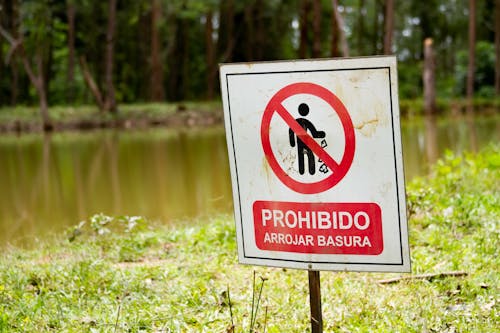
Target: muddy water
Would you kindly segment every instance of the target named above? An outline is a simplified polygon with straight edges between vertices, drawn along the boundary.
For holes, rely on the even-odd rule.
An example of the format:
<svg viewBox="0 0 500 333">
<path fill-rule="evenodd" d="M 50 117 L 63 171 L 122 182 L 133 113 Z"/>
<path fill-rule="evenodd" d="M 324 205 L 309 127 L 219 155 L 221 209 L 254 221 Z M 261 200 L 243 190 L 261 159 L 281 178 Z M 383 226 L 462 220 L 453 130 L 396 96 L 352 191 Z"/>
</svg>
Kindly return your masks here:
<svg viewBox="0 0 500 333">
<path fill-rule="evenodd" d="M 132 132 L 100 131 L 80 133 L 59 133 L 47 135 L 0 136 L 0 244 L 13 243 L 17 245 L 28 246 L 36 240 L 65 229 L 98 212 L 113 215 L 142 215 L 162 223 L 205 217 L 220 213 L 230 213 L 232 208 L 231 188 L 227 153 L 223 127 L 195 130 L 159 129 Z M 428 165 L 441 156 L 448 149 L 457 152 L 465 150 L 476 150 L 492 141 L 500 142 L 499 116 L 476 119 L 471 123 L 462 118 L 447 121 L 422 119 L 402 122 L 402 136 L 406 179 L 428 173 Z"/>
</svg>

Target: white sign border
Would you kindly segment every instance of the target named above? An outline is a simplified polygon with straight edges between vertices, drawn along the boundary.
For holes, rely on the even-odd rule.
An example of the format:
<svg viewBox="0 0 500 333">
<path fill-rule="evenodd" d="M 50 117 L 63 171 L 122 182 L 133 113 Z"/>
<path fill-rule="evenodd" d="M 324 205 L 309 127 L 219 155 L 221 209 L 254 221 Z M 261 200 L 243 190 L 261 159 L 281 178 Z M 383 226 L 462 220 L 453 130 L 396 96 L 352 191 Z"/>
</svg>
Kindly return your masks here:
<svg viewBox="0 0 500 333">
<path fill-rule="evenodd" d="M 410 272 L 411 268 L 408 238 L 408 226 L 406 214 L 406 200 L 401 139 L 400 133 L 396 133 L 400 126 L 399 111 L 399 103 L 397 91 L 397 73 L 395 56 L 378 56 L 370 57 L 302 60 L 250 63 L 220 64 L 220 77 L 228 151 L 233 187 L 234 214 L 237 234 L 239 263 L 244 264 L 311 270 L 351 271 L 376 272 Z M 229 82 L 228 77 L 235 75 L 249 75 L 324 72 L 336 71 L 372 70 L 388 70 L 389 89 L 391 110 L 391 127 L 393 142 L 393 151 L 397 200 L 400 258 L 399 262 L 384 263 L 376 262 L 347 262 L 300 260 L 247 256 L 245 252 L 245 239 L 243 233 L 243 221 L 241 209 L 242 205 L 239 188 L 238 170 L 237 166 L 229 91 Z"/>
</svg>

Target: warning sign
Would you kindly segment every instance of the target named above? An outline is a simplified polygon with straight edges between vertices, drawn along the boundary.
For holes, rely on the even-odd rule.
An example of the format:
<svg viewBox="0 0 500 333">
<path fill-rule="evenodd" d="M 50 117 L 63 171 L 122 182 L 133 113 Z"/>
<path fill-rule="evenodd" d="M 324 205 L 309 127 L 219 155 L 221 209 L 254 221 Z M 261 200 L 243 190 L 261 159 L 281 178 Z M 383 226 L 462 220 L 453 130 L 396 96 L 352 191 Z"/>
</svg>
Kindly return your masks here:
<svg viewBox="0 0 500 333">
<path fill-rule="evenodd" d="M 340 181 L 347 172 L 353 160 L 355 144 L 354 128 L 349 115 L 343 104 L 332 92 L 321 86 L 311 83 L 305 83 L 301 82 L 288 85 L 276 93 L 269 102 L 262 118 L 261 135 L 263 149 L 270 166 L 283 183 L 293 190 L 302 193 L 316 193 L 324 191 L 330 188 Z M 292 115 L 283 105 L 283 101 L 292 95 L 308 94 L 319 97 L 331 107 L 329 111 L 338 113 L 345 136 L 344 156 L 338 164 L 324 148 L 327 144 L 325 139 L 322 146 L 316 142 L 315 138 L 325 138 L 325 131 L 319 131 L 313 123 L 307 117 L 310 112 L 308 104 L 304 102 L 299 104 L 298 111 L 301 117 L 296 119 Z M 318 158 L 318 164 L 322 162 L 319 172 L 330 174 L 318 182 L 304 182 L 294 179 L 280 166 L 272 149 L 269 136 L 271 120 L 275 113 L 290 127 L 288 132 L 290 145 L 297 148 L 298 171 L 302 176 L 305 172 L 305 162 L 307 156 L 308 172 L 312 176 L 316 173 L 315 163 L 315 154 Z"/>
<path fill-rule="evenodd" d="M 381 253 L 383 249 L 383 243 L 380 207 L 374 203 L 302 203 L 257 201 L 253 204 L 255 237 L 257 248 L 264 250 L 304 253 L 333 254 L 357 254 L 376 255 Z"/>
<path fill-rule="evenodd" d="M 239 259 L 241 263 L 315 270 L 408 271 L 410 267 L 407 231 L 406 209 L 398 108 L 396 59 L 392 57 L 369 57 L 337 60 L 312 60 L 221 65 L 221 83 L 229 157 L 232 177 Z"/>
</svg>

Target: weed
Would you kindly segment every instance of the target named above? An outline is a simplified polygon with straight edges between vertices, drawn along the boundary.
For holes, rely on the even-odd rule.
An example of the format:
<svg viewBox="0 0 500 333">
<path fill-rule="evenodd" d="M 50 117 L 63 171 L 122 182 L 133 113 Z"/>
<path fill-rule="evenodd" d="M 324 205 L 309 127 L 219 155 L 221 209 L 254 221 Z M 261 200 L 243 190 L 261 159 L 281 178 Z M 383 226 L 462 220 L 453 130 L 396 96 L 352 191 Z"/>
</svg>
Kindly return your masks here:
<svg viewBox="0 0 500 333">
<path fill-rule="evenodd" d="M 260 276 L 261 281 L 260 286 L 256 286 L 256 272 L 254 269 L 253 273 L 252 288 L 252 296 L 251 309 L 250 322 L 248 330 L 249 333 L 256 333 L 257 321 L 259 306 L 261 301 L 264 284 L 267 279 L 266 277 Z M 227 298 L 227 302 L 229 309 L 231 324 L 227 329 L 227 333 L 234 333 L 236 328 L 233 312 L 233 305 L 231 301 L 230 294 L 230 290 L 228 285 L 226 294 Z M 264 321 L 262 327 L 262 332 L 266 332 L 267 324 L 267 305 L 265 309 Z M 246 331 L 242 324 L 241 331 Z"/>
</svg>

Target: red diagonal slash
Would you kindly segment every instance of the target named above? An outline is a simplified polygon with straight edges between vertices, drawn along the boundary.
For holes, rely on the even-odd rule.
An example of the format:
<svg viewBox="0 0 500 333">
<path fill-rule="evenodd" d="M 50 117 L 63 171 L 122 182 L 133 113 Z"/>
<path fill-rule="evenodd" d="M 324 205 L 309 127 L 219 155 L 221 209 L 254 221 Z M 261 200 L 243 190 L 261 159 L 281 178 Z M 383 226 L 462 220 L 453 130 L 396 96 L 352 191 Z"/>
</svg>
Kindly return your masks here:
<svg viewBox="0 0 500 333">
<path fill-rule="evenodd" d="M 262 116 L 261 129 L 261 141 L 264 154 L 271 168 L 284 185 L 297 192 L 305 194 L 319 193 L 327 190 L 334 186 L 345 176 L 349 169 L 353 160 L 355 149 L 355 137 L 354 128 L 349 113 L 341 101 L 330 91 L 324 87 L 313 83 L 303 82 L 297 82 L 286 86 L 279 90 L 271 99 L 267 105 Z M 319 97 L 331 106 L 331 111 L 338 115 L 344 131 L 345 143 L 344 153 L 341 161 L 337 162 L 318 144 L 312 136 L 308 134 L 285 108 L 282 103 L 286 98 L 299 94 L 308 94 Z M 271 121 L 275 112 L 279 115 L 300 140 L 317 156 L 328 166 L 332 173 L 325 178 L 320 180 L 311 182 L 294 179 L 292 174 L 283 169 L 274 154 L 269 137 Z"/>
<path fill-rule="evenodd" d="M 310 136 L 307 132 L 291 115 L 284 107 L 281 103 L 280 103 L 275 106 L 276 107 L 276 111 L 282 118 L 302 142 L 308 146 L 334 173 L 336 169 L 338 169 L 339 165 L 315 140 L 312 136 Z"/>
</svg>

